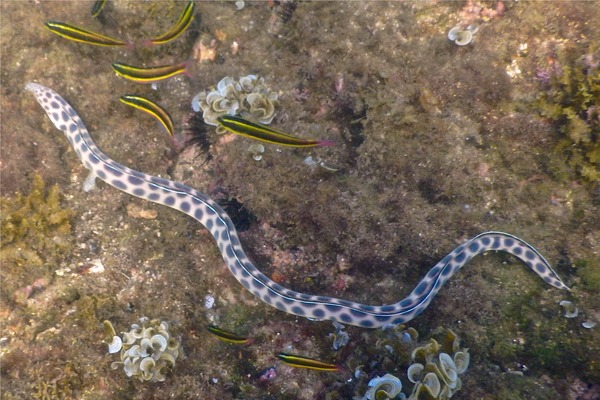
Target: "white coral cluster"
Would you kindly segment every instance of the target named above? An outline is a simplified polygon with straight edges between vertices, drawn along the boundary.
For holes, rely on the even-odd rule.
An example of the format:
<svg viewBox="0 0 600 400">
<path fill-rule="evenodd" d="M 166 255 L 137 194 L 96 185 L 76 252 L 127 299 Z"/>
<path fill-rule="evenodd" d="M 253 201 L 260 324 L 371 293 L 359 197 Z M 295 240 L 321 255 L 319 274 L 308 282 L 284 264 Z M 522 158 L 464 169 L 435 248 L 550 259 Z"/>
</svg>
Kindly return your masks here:
<svg viewBox="0 0 600 400">
<path fill-rule="evenodd" d="M 140 320 L 140 325 L 132 323 L 130 332 L 123 332 L 122 339 L 115 335 L 109 346 L 109 353 L 115 353 L 120 351 L 120 360 L 111 364 L 111 369 L 117 369 L 122 365 L 127 377 L 136 377 L 141 381 L 164 381 L 166 371 L 174 366 L 177 359 L 180 354 L 180 343 L 177 339 L 170 336 L 168 324 L 163 321 L 151 320 L 143 316 Z"/>
<path fill-rule="evenodd" d="M 254 75 L 248 75 L 239 78 L 237 81 L 230 77 L 225 77 L 218 82 L 216 89 L 200 92 L 192 99 L 192 107 L 197 113 L 202 109 L 204 122 L 214 126 L 218 126 L 217 118 L 224 115 L 235 115 L 239 114 L 245 118 L 264 124 L 270 124 L 275 115 L 275 110 L 279 96 L 276 92 L 272 92 L 264 83 L 264 79 Z"/>
</svg>

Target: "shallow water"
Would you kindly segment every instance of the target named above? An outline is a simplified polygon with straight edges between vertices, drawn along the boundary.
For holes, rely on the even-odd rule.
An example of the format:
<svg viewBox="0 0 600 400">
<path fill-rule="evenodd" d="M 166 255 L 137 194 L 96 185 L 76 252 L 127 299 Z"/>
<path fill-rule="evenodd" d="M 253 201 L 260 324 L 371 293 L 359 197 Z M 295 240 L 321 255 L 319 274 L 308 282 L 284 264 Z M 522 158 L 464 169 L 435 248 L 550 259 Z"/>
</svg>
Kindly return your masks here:
<svg viewBox="0 0 600 400">
<path fill-rule="evenodd" d="M 408 294 L 433 265 L 464 240 L 488 230 L 506 231 L 527 240 L 548 259 L 572 290 L 571 294 L 551 288 L 511 257 L 494 253 L 474 259 L 442 289 L 426 311 L 408 324 L 419 332 L 419 343 L 435 335 L 437 326 L 452 329 L 472 356 L 456 398 L 600 398 L 599 330 L 583 328 L 582 322 L 600 320 L 600 232 L 598 183 L 585 178 L 577 159 L 587 147 L 585 134 L 578 144 L 564 119 L 541 115 L 565 88 L 564 71 L 577 68 L 598 83 L 600 51 L 599 12 L 593 2 L 536 3 L 396 2 L 299 2 L 282 10 L 269 2 L 248 2 L 238 11 L 234 3 L 198 2 L 193 26 L 177 40 L 162 46 L 115 49 L 90 46 L 56 36 L 43 26 L 46 21 L 61 21 L 137 43 L 170 29 L 186 2 L 109 2 L 98 19 L 90 17 L 91 2 L 1 2 L 1 99 L 2 281 L 2 398 L 131 398 L 268 399 L 361 398 L 372 377 L 389 373 L 401 378 L 407 396 L 413 388 L 405 376 L 410 361 L 399 343 L 390 343 L 386 332 L 348 327 L 349 344 L 334 351 L 331 322 L 315 322 L 282 313 L 252 297 L 227 271 L 212 237 L 196 222 L 175 211 L 128 196 L 102 183 L 88 194 L 80 190 L 88 172 L 24 86 L 31 80 L 55 89 L 79 112 L 99 147 L 112 158 L 135 169 L 186 183 L 221 201 L 234 199 L 247 209 L 236 219 L 245 250 L 267 276 L 294 290 L 373 304 L 393 303 Z M 337 146 L 296 150 L 266 144 L 261 161 L 253 160 L 250 139 L 217 134 L 208 128 L 209 155 L 194 146 L 175 153 L 172 146 L 183 142 L 193 96 L 227 76 L 238 77 L 257 74 L 279 95 L 278 113 L 270 126 L 288 133 L 336 141 Z M 125 331 L 142 316 L 169 321 L 173 335 L 181 340 L 184 355 L 163 383 L 139 382 L 109 367 L 119 356 L 108 354 L 102 322 L 110 319 L 117 332 Z M 191 72 L 151 86 L 129 82 L 115 75 L 110 64 L 165 65 L 190 60 Z M 148 96 L 171 112 L 177 133 L 173 143 L 153 118 L 118 102 L 119 96 L 130 93 Z M 275 359 L 279 352 L 305 355 L 344 366 L 341 374 L 289 368 Z M 223 344 L 205 330 L 210 323 L 255 339 L 250 346 Z M 29 194 L 36 174 L 61 193 L 60 203 L 41 195 L 18 199 L 16 193 Z M 471 43 L 461 47 L 448 40 L 447 32 L 458 24 L 479 26 Z M 24 221 L 36 221 L 23 236 L 13 237 L 16 210 L 27 203 Z M 567 299 L 578 305 L 580 315 L 568 320 L 558 302 Z M 598 128 L 597 99 L 591 98 L 585 124 Z M 304 163 L 308 155 L 330 169 Z M 215 298 L 214 308 L 203 307 L 207 294 Z M 262 372 L 273 366 L 276 372 L 266 379 Z"/>
</svg>

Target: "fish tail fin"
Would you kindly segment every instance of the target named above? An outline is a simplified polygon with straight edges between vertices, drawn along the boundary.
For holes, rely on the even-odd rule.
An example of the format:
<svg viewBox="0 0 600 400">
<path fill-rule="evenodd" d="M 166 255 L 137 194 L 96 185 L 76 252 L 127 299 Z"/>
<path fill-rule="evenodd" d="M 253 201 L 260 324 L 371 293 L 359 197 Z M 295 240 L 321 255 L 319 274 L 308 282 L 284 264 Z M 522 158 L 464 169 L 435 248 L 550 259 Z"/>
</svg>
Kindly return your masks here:
<svg viewBox="0 0 600 400">
<path fill-rule="evenodd" d="M 191 78 L 193 78 L 193 74 L 192 74 L 194 67 L 195 63 L 193 59 L 189 59 L 185 61 L 181 64 L 184 66 L 184 70 L 183 73 L 186 77 Z"/>
<path fill-rule="evenodd" d="M 336 142 L 328 140 L 319 140 L 317 144 L 317 146 L 321 147 L 332 146 L 336 145 Z"/>
</svg>

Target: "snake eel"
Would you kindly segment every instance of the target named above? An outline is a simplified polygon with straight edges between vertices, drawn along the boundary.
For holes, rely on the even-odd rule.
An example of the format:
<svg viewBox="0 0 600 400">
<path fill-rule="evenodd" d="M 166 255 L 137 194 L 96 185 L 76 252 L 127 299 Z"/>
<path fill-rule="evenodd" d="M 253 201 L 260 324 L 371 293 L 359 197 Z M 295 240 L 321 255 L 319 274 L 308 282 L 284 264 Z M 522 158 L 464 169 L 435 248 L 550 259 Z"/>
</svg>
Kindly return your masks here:
<svg viewBox="0 0 600 400">
<path fill-rule="evenodd" d="M 230 218 L 218 204 L 206 195 L 184 184 L 138 172 L 112 160 L 99 150 L 92 140 L 88 131 L 74 109 L 59 95 L 51 89 L 35 83 L 28 83 L 26 89 L 32 92 L 55 126 L 64 133 L 81 161 L 90 172 L 112 186 L 131 195 L 179 210 L 200 222 L 213 236 L 228 268 L 237 280 L 249 291 L 264 302 L 284 312 L 316 320 L 330 320 L 366 328 L 373 328 L 406 322 L 414 318 L 426 309 L 439 290 L 457 271 L 474 257 L 487 251 L 504 251 L 517 257 L 545 281 L 556 288 L 569 290 L 542 255 L 533 247 L 524 241 L 510 234 L 492 231 L 479 234 L 456 248 L 433 267 L 407 297 L 393 304 L 379 306 L 362 304 L 331 297 L 304 294 L 286 288 L 271 280 L 252 264 L 242 248 L 237 232 Z"/>
</svg>

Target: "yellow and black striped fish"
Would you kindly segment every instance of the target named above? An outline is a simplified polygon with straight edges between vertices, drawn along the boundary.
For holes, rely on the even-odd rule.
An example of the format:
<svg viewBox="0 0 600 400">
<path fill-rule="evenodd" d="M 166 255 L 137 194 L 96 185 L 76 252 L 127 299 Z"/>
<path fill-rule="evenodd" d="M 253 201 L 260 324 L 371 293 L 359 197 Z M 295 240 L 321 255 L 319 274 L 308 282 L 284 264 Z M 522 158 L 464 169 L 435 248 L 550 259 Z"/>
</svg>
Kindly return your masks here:
<svg viewBox="0 0 600 400">
<path fill-rule="evenodd" d="M 91 14 L 93 17 L 97 17 L 100 13 L 104 6 L 106 2 L 106 0 L 96 0 L 93 5 L 91 10 Z"/>
<path fill-rule="evenodd" d="M 269 143 L 295 147 L 304 147 L 327 146 L 334 145 L 334 142 L 324 140 L 308 139 L 302 139 L 270 128 L 264 125 L 252 122 L 240 117 L 234 116 L 224 115 L 217 118 L 218 123 L 224 128 L 229 131 L 236 134 Z"/>
<path fill-rule="evenodd" d="M 296 355 L 292 355 L 283 353 L 279 353 L 277 357 L 286 364 L 293 367 L 299 368 L 303 368 L 322 371 L 335 372 L 339 372 L 343 369 L 341 366 L 334 364 L 326 363 L 321 361 L 306 357 Z"/>
<path fill-rule="evenodd" d="M 128 105 L 145 112 L 153 116 L 163 125 L 170 137 L 172 137 L 174 133 L 174 125 L 170 114 L 162 107 L 150 100 L 144 97 L 135 95 L 125 95 L 120 97 L 121 102 Z"/>
<path fill-rule="evenodd" d="M 71 40 L 83 43 L 101 46 L 112 47 L 130 46 L 126 42 L 80 28 L 75 26 L 60 22 L 52 21 L 48 21 L 45 25 L 49 30 L 58 35 Z"/>
<path fill-rule="evenodd" d="M 187 74 L 188 64 L 189 63 L 185 62 L 180 64 L 154 67 L 137 67 L 121 63 L 113 63 L 112 67 L 115 72 L 122 77 L 135 82 L 142 83 L 151 83 L 167 79 L 182 73 Z"/>
<path fill-rule="evenodd" d="M 232 332 L 226 331 L 222 329 L 212 325 L 206 327 L 208 331 L 213 334 L 219 339 L 225 342 L 236 344 L 251 344 L 253 339 L 238 335 Z"/>
<path fill-rule="evenodd" d="M 189 26 L 193 20 L 194 16 L 195 4 L 193 0 L 190 0 L 180 17 L 176 24 L 170 29 L 168 31 L 157 37 L 143 42 L 144 45 L 155 45 L 164 44 L 175 39 L 183 33 Z"/>
</svg>

